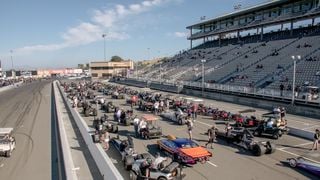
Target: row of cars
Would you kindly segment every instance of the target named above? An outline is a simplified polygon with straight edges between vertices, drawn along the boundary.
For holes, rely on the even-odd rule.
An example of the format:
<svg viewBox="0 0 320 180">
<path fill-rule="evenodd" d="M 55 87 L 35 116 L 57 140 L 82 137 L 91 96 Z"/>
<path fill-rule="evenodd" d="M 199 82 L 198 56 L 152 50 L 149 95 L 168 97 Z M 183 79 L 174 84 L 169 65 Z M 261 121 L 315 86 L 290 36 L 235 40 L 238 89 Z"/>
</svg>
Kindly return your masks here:
<svg viewBox="0 0 320 180">
<path fill-rule="evenodd" d="M 177 164 L 170 167 L 175 167 L 168 171 L 164 171 L 168 173 L 163 175 L 163 172 L 158 170 L 152 172 L 152 178 L 157 179 L 160 177 L 163 179 L 168 179 L 165 177 L 170 177 L 177 174 L 175 170 L 178 168 L 178 164 L 195 164 L 198 162 L 204 163 L 213 155 L 204 148 L 200 146 L 195 142 L 191 140 L 184 138 L 177 138 L 173 136 L 167 136 L 167 138 L 158 140 L 157 143 L 159 150 L 166 152 Z M 254 135 L 258 135 L 257 131 L 253 131 L 248 127 L 238 126 L 235 125 L 232 130 L 228 135 L 225 131 L 221 130 L 217 130 L 217 136 L 220 138 L 226 139 L 227 141 L 239 146 L 253 153 L 254 155 L 259 156 L 263 154 L 269 154 L 274 153 L 276 149 L 274 144 L 269 141 L 260 141 L 255 139 Z M 130 156 L 123 158 L 123 162 L 125 167 L 130 170 L 130 175 L 131 179 L 135 179 L 138 177 L 144 177 L 141 170 L 141 166 L 150 155 L 145 154 L 136 155 Z M 308 169 L 313 169 L 316 173 L 318 164 L 310 162 L 304 159 L 299 158 L 297 159 L 288 159 L 290 165 L 294 167 L 305 167 Z M 171 119 L 179 124 L 183 125 L 185 121 L 179 122 L 179 119 L 183 119 L 187 117 L 181 116 L 183 118 L 178 118 L 174 110 L 170 110 L 161 114 L 162 117 L 169 119 Z M 116 138 L 111 140 L 111 141 L 119 151 L 122 156 L 124 151 L 120 151 L 120 148 L 122 140 Z M 274 119 L 277 124 L 277 116 L 271 113 L 263 116 L 266 118 L 270 117 Z M 129 97 L 137 94 L 124 94 L 125 97 Z M 150 136 L 147 138 L 158 138 L 159 136 L 154 137 Z M 156 122 L 156 120 L 153 120 L 149 123 Z M 144 135 L 140 137 L 145 138 Z"/>
</svg>

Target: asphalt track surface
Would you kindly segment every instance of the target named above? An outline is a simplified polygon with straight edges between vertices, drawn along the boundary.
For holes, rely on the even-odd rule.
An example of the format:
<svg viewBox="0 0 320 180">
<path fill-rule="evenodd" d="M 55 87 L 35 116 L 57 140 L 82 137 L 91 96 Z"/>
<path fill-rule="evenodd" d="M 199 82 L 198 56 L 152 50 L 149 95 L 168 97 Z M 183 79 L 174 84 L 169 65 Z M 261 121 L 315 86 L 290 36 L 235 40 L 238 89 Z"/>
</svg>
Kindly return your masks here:
<svg viewBox="0 0 320 180">
<path fill-rule="evenodd" d="M 52 179 L 51 166 L 52 168 L 51 161 L 51 83 L 48 81 L 44 81 L 40 82 L 35 82 L 28 84 L 22 85 L 19 87 L 6 91 L 0 93 L 0 127 L 14 127 L 14 132 L 13 134 L 16 140 L 16 148 L 13 152 L 11 158 L 0 157 L 0 180 L 17 180 L 22 179 L 43 180 Z"/>
<path fill-rule="evenodd" d="M 292 136 L 286 135 L 277 141 L 264 138 L 261 139 L 273 141 L 277 146 L 277 150 L 274 154 L 257 157 L 252 155 L 245 150 L 234 145 L 228 144 L 223 140 L 218 139 L 214 146 L 214 149 L 207 149 L 213 153 L 213 156 L 210 161 L 204 164 L 199 163 L 191 167 L 184 167 L 184 172 L 188 175 L 183 179 L 194 180 L 223 179 L 227 180 L 231 179 L 246 180 L 266 180 L 275 179 L 280 180 L 303 179 L 320 179 L 302 170 L 290 168 L 286 162 L 287 158 L 303 156 L 315 162 L 320 163 L 320 153 L 319 152 L 310 151 L 311 141 Z M 200 145 L 204 145 L 207 140 L 207 136 L 204 134 L 207 130 L 214 122 L 210 117 L 198 117 L 193 132 L 194 140 Z M 158 125 L 162 126 L 163 134 L 166 135 L 172 134 L 178 137 L 187 137 L 187 130 L 186 126 L 180 126 L 160 118 Z M 160 150 L 158 150 L 156 144 L 157 139 L 145 140 L 134 138 L 135 149 L 140 153 L 148 152 L 153 155 Z M 124 169 L 118 152 L 110 145 L 111 148 L 106 152 L 125 179 L 128 179 L 128 172 Z M 134 131 L 132 126 L 127 127 L 119 125 L 119 131 L 120 137 L 123 138 L 127 135 L 131 135 L 134 136 Z M 131 108 L 125 104 L 125 100 L 115 100 L 110 98 L 110 96 L 106 96 L 108 101 L 113 101 L 115 105 L 118 105 L 125 109 Z M 86 117 L 84 118 L 88 125 L 92 127 L 92 123 L 93 117 Z M 135 112 L 138 116 L 147 113 L 135 110 Z M 109 133 L 111 137 L 115 137 L 117 135 Z M 113 114 L 108 114 L 111 119 L 113 119 Z M 99 116 L 103 114 L 100 110 L 99 112 Z M 81 113 L 81 108 L 78 109 Z"/>
</svg>

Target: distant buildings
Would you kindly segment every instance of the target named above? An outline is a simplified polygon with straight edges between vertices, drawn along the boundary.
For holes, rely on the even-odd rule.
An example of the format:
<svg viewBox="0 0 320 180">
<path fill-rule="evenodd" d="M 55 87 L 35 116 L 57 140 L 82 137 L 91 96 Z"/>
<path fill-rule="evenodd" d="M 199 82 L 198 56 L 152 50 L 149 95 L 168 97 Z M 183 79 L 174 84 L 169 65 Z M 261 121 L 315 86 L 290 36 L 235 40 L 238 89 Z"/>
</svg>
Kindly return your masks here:
<svg viewBox="0 0 320 180">
<path fill-rule="evenodd" d="M 133 70 L 134 66 L 133 61 L 131 60 L 127 60 L 125 61 L 114 62 L 110 61 L 98 61 L 90 62 L 89 67 L 89 71 L 93 79 L 94 78 L 109 78 L 115 76 L 120 76 L 125 77 Z"/>
</svg>

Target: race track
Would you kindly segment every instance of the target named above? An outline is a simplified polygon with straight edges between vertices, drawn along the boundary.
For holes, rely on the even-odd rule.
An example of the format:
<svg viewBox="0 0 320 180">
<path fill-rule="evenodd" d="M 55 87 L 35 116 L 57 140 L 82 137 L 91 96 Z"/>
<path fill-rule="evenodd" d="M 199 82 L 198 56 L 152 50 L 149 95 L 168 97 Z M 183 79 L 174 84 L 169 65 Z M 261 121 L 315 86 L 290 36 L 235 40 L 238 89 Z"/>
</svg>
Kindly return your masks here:
<svg viewBox="0 0 320 180">
<path fill-rule="evenodd" d="M 43 81 L 41 82 L 35 82 L 28 84 L 6 91 L 0 93 L 0 127 L 14 127 L 14 136 L 16 139 L 16 148 L 13 152 L 11 158 L 0 157 L 0 179 L 3 180 L 31 179 L 36 180 L 52 179 L 51 166 L 52 168 L 51 161 L 51 83 L 48 81 Z"/>
</svg>

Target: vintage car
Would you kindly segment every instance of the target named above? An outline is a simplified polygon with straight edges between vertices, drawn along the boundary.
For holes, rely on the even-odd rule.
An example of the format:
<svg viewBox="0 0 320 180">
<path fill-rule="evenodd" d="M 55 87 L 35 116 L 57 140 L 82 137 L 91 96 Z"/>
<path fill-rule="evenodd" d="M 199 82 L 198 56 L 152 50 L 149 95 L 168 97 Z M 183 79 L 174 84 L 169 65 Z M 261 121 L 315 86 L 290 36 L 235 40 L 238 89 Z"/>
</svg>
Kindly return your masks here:
<svg viewBox="0 0 320 180">
<path fill-rule="evenodd" d="M 11 156 L 13 151 L 15 148 L 16 142 L 14 137 L 12 136 L 13 128 L 0 128 L 0 154 L 6 157 L 10 157 Z"/>
<path fill-rule="evenodd" d="M 113 103 L 112 101 L 108 101 L 110 102 L 106 102 L 101 105 L 101 110 L 103 110 L 107 113 L 110 113 L 115 111 L 116 107 Z"/>
<path fill-rule="evenodd" d="M 236 125 L 235 123 L 236 126 L 245 127 L 257 127 L 260 123 L 260 121 L 256 118 L 255 114 L 251 114 L 256 112 L 256 110 L 254 109 L 246 109 L 241 111 L 240 111 L 236 114 L 231 115 L 231 120 L 235 121 Z M 247 114 L 250 113 L 250 115 L 244 115 Z"/>
<path fill-rule="evenodd" d="M 100 96 L 95 96 L 95 97 L 91 102 L 91 103 L 98 104 L 103 104 L 105 101 L 105 97 L 98 95 Z"/>
<path fill-rule="evenodd" d="M 142 122 L 143 120 L 147 124 L 145 129 L 140 129 L 140 137 L 145 139 L 156 138 L 160 138 L 162 135 L 162 129 L 157 124 L 157 122 L 159 118 L 156 116 L 148 114 L 149 115 L 143 115 L 141 119 Z"/>
<path fill-rule="evenodd" d="M 287 159 L 288 162 L 290 166 L 294 168 L 298 167 L 299 168 L 307 171 L 317 176 L 318 177 L 320 177 L 320 164 L 313 162 L 307 160 L 302 157 L 297 157 L 299 158 L 291 158 Z"/>
<path fill-rule="evenodd" d="M 94 117 L 93 124 L 93 126 L 97 132 L 102 133 L 105 131 L 107 131 L 113 133 L 117 133 L 118 131 L 118 125 L 115 123 L 110 121 L 106 115 L 105 115 L 98 118 Z"/>
<path fill-rule="evenodd" d="M 261 136 L 263 135 L 270 136 L 275 139 L 281 138 L 283 134 L 287 134 L 289 131 L 288 127 L 287 129 L 287 124 L 286 120 L 281 120 L 280 116 L 279 116 L 275 114 L 271 114 L 267 113 L 262 116 L 262 121 L 254 131 L 254 135 L 257 136 Z"/>
<path fill-rule="evenodd" d="M 181 179 L 183 176 L 180 175 L 184 175 L 181 171 L 179 174 L 179 170 L 181 170 L 179 163 L 175 162 L 173 162 L 168 165 L 164 165 L 164 167 L 160 169 L 157 169 L 149 168 L 149 173 L 144 173 L 143 170 L 143 163 L 145 163 L 147 161 L 142 159 L 141 160 L 137 160 L 133 163 L 132 168 L 129 175 L 130 180 L 148 179 L 149 180 L 166 180 Z"/>
<path fill-rule="evenodd" d="M 182 125 L 186 124 L 187 116 L 187 114 L 183 112 L 183 111 L 178 108 L 174 111 L 170 110 L 165 111 L 160 114 L 160 116 L 164 118 L 174 122 L 180 125 Z"/>
<path fill-rule="evenodd" d="M 153 111 L 154 109 L 154 104 L 152 102 L 142 101 L 144 100 L 139 100 L 138 105 L 139 106 L 138 109 L 142 111 Z"/>
<path fill-rule="evenodd" d="M 204 163 L 209 160 L 210 157 L 212 157 L 212 153 L 210 152 L 205 148 L 200 146 L 195 142 L 192 140 L 185 138 L 176 138 L 175 136 L 169 135 L 166 139 L 158 140 L 157 143 L 160 150 L 163 150 L 171 156 L 176 161 L 181 163 L 186 164 L 192 165 L 197 163 L 198 162 Z"/>
<path fill-rule="evenodd" d="M 236 145 L 249 151 L 254 155 L 256 156 L 260 156 L 264 154 L 270 154 L 274 153 L 276 149 L 275 144 L 274 144 L 269 141 L 256 141 L 254 138 L 253 134 L 247 129 L 243 127 L 234 127 L 228 132 L 225 131 L 220 129 L 216 132 L 218 138 L 223 138 L 227 140 L 227 141 Z"/>
</svg>

